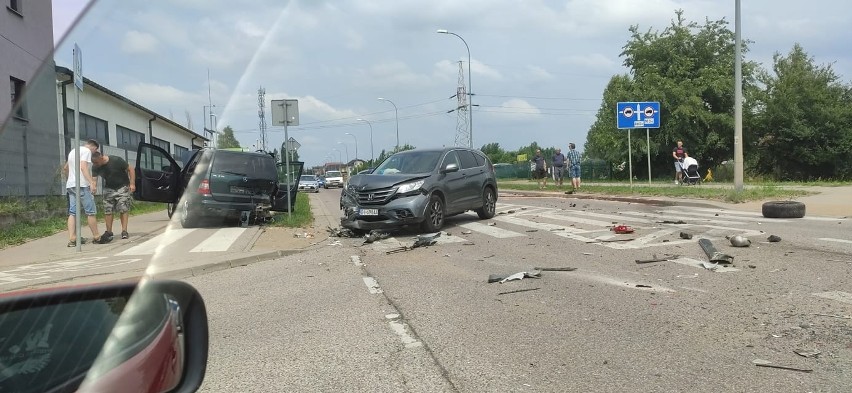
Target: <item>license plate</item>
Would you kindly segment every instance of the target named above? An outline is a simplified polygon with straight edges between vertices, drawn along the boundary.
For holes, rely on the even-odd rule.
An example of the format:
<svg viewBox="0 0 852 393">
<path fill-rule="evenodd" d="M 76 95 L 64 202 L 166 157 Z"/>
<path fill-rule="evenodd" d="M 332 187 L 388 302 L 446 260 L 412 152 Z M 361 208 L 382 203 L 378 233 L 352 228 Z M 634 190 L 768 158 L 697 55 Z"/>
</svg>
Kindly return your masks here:
<svg viewBox="0 0 852 393">
<path fill-rule="evenodd" d="M 378 209 L 360 209 L 359 211 L 359 215 L 364 216 L 377 216 L 378 214 Z"/>
<path fill-rule="evenodd" d="M 250 192 L 246 189 L 246 188 L 234 186 L 231 186 L 230 189 L 230 193 L 235 194 L 246 194 Z"/>
</svg>

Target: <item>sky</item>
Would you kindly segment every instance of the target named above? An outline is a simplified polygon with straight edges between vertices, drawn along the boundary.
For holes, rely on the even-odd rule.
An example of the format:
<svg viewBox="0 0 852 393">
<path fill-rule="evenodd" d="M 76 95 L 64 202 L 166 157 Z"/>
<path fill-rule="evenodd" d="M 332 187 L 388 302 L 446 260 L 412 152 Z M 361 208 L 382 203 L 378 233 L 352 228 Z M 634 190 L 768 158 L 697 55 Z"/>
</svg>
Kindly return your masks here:
<svg viewBox="0 0 852 393">
<path fill-rule="evenodd" d="M 265 88 L 264 108 L 269 151 L 284 142 L 284 128 L 272 125 L 271 100 L 297 99 L 299 107 L 299 124 L 286 130 L 300 144 L 299 155 L 309 166 L 357 157 L 366 160 L 394 147 L 398 142 L 424 148 L 455 145 L 459 117 L 455 95 L 459 84 L 461 60 L 464 82 L 472 87 L 474 147 L 495 142 L 510 151 L 532 143 L 565 149 L 571 141 L 581 150 L 601 103 L 602 91 L 612 76 L 627 71 L 619 54 L 630 37 L 629 26 L 638 25 L 641 30 L 664 30 L 680 8 L 688 20 L 700 22 L 725 18 L 734 30 L 735 1 L 710 0 L 467 0 L 310 0 L 233 2 L 228 0 L 96 0 L 63 41 L 59 41 L 87 4 L 85 0 L 53 0 L 57 64 L 70 68 L 73 43 L 81 46 L 85 76 L 179 123 L 201 133 L 205 123 L 204 106 L 212 102 L 218 130 L 229 124 L 243 147 L 260 145 L 258 89 Z M 751 41 L 747 58 L 770 70 L 774 52 L 786 53 L 799 42 L 818 64 L 830 64 L 847 84 L 852 79 L 852 3 L 847 0 L 792 1 L 788 0 L 743 0 L 742 5 L 742 37 Z M 442 28 L 461 36 L 435 33 Z M 464 43 L 470 48 L 471 63 Z"/>
</svg>

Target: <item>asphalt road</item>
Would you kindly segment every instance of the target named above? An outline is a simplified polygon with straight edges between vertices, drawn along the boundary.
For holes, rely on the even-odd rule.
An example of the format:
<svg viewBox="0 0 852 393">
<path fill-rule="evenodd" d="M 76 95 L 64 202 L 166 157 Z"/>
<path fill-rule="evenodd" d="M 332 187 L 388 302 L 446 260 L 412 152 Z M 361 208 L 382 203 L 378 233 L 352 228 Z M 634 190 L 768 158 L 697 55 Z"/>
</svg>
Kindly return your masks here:
<svg viewBox="0 0 852 393">
<path fill-rule="evenodd" d="M 364 245 L 362 239 L 332 238 L 303 253 L 190 278 L 207 301 L 211 333 L 211 354 L 203 392 L 349 391 L 480 392 L 509 391 L 565 392 L 691 391 L 849 392 L 852 384 L 852 221 L 814 218 L 770 221 L 755 213 L 556 198 L 501 198 L 495 219 L 481 221 L 471 214 L 452 217 L 435 245 L 397 253 L 386 253 L 412 243 L 415 231 L 394 232 L 389 239 Z M 700 264 L 708 259 L 696 241 L 706 237 L 735 262 L 711 272 Z M 540 278 L 488 284 L 489 275 L 531 271 L 533 267 L 573 267 L 575 271 L 543 271 Z M 725 235 L 745 235 L 754 243 L 748 248 L 731 248 Z M 812 370 L 808 372 L 754 366 L 755 359 L 765 359 L 776 365 Z M 608 229 L 615 224 L 630 225 L 636 232 L 617 235 Z M 337 206 L 337 192 L 318 193 L 327 206 Z M 634 260 L 656 257 L 669 261 L 638 264 Z M 766 242 L 770 234 L 782 237 L 781 243 Z M 680 232 L 692 233 L 693 239 L 681 239 Z"/>
</svg>

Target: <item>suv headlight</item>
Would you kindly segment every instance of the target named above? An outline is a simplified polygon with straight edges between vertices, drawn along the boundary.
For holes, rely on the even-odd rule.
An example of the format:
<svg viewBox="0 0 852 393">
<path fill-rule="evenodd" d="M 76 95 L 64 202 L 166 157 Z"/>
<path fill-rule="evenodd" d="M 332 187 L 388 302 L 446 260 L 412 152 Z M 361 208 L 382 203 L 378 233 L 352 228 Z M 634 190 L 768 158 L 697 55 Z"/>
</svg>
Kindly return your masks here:
<svg viewBox="0 0 852 393">
<path fill-rule="evenodd" d="M 419 180 L 414 182 L 404 183 L 398 187 L 397 192 L 399 194 L 412 194 L 419 193 L 420 189 L 424 185 L 425 180 Z"/>
</svg>

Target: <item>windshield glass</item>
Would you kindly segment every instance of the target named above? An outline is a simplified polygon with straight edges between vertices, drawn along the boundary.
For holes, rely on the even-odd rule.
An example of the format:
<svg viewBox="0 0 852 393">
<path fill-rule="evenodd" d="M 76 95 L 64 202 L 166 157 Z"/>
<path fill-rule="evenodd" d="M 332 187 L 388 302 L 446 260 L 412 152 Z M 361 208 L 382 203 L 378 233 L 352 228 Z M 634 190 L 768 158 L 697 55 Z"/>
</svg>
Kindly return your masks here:
<svg viewBox="0 0 852 393">
<path fill-rule="evenodd" d="M 342 176 L 341 172 L 337 171 L 328 171 L 326 174 L 326 178 L 342 177 Z"/>
<path fill-rule="evenodd" d="M 435 169 L 442 154 L 442 151 L 411 151 L 396 154 L 387 159 L 372 172 L 374 174 L 419 174 L 432 172 Z"/>
<path fill-rule="evenodd" d="M 314 176 L 310 175 L 304 175 L 299 179 L 302 181 L 316 181 L 316 179 Z"/>
<path fill-rule="evenodd" d="M 276 179 L 276 170 L 274 160 L 268 157 L 265 157 L 254 154 L 246 154 L 223 151 L 218 151 L 212 162 L 212 172 L 217 173 L 223 173 L 241 176 L 258 177 L 272 179 Z"/>
</svg>

